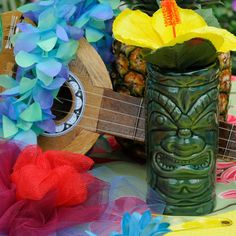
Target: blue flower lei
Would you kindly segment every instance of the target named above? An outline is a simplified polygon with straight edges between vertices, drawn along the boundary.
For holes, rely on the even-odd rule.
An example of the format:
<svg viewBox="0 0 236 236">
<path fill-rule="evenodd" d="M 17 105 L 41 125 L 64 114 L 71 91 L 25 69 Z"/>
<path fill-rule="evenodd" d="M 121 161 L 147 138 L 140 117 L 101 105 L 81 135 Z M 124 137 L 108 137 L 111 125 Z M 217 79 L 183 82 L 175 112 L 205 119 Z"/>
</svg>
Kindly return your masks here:
<svg viewBox="0 0 236 236">
<path fill-rule="evenodd" d="M 11 139 L 28 144 L 37 143 L 37 136 L 45 132 L 55 132 L 54 116 L 51 110 L 54 101 L 60 88 L 68 78 L 69 72 L 68 64 L 74 57 L 79 45 L 78 41 L 81 37 L 85 37 L 89 43 L 93 44 L 97 49 L 107 47 L 107 44 L 111 44 L 111 33 L 108 26 L 111 25 L 112 20 L 116 13 L 121 0 L 42 0 L 35 3 L 31 3 L 18 8 L 24 15 L 35 23 L 35 26 L 28 23 L 19 23 L 18 26 L 20 32 L 13 36 L 12 41 L 14 48 L 15 59 L 18 66 L 17 74 L 15 79 L 7 75 L 0 75 L 0 85 L 6 89 L 1 95 L 0 110 L 0 137 L 6 139 Z"/>
</svg>

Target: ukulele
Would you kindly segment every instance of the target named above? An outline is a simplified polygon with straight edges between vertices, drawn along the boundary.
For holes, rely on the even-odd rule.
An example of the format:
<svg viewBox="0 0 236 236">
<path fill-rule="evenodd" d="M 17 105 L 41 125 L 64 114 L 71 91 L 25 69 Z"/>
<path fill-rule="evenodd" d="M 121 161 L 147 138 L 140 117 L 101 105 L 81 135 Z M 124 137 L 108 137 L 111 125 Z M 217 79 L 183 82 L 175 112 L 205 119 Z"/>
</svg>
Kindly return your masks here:
<svg viewBox="0 0 236 236">
<path fill-rule="evenodd" d="M 101 133 L 105 133 L 137 141 L 144 142 L 145 138 L 145 111 L 143 98 L 138 98 L 117 93 L 112 90 L 112 85 L 106 67 L 94 48 L 84 39 L 81 39 L 79 48 L 75 59 L 70 64 L 70 74 L 69 78 L 61 88 L 58 94 L 57 100 L 54 101 L 52 111 L 55 116 L 56 129 L 56 133 L 45 133 L 38 138 L 39 145 L 45 150 L 50 149 L 54 149 L 85 153 L 92 147 Z M 23 19 L 20 13 L 16 12 L 10 12 L 2 14 L 3 32 L 2 52 L 0 54 L 0 73 L 14 76 L 15 65 L 10 38 L 16 31 L 16 24 Z M 219 123 L 219 146 L 218 157 L 223 160 L 236 160 L 236 128 L 231 124 L 221 121 Z"/>
</svg>

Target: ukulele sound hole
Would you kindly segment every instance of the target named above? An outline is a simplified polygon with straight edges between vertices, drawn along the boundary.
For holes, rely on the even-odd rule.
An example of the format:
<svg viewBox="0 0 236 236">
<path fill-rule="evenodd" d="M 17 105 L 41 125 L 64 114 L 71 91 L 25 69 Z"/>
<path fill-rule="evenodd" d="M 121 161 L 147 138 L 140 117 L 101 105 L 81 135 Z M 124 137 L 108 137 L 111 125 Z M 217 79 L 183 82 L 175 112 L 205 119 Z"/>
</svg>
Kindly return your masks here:
<svg viewBox="0 0 236 236">
<path fill-rule="evenodd" d="M 73 97 L 70 88 L 69 88 L 67 83 L 65 83 L 60 89 L 58 93 L 57 97 L 54 101 L 52 109 L 52 113 L 57 117 L 55 119 L 56 123 L 64 122 L 62 121 L 66 119 L 66 118 L 71 112 L 73 104 Z"/>
<path fill-rule="evenodd" d="M 51 110 L 55 117 L 54 119 L 55 123 L 55 131 L 50 133 L 51 132 L 44 132 L 44 136 L 50 137 L 54 137 L 61 136 L 73 130 L 79 123 L 83 116 L 85 105 L 85 91 L 82 84 L 79 79 L 76 75 L 70 72 L 69 77 L 62 87 L 60 89 L 55 99 Z"/>
</svg>

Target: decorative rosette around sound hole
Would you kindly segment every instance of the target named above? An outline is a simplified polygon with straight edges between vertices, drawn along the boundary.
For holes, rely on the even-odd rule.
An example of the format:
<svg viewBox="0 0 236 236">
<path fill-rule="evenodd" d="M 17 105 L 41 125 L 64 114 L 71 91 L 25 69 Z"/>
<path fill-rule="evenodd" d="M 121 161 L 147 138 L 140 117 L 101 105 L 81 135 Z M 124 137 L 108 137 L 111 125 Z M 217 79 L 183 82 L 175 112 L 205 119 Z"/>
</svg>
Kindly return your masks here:
<svg viewBox="0 0 236 236">
<path fill-rule="evenodd" d="M 50 133 L 46 132 L 43 134 L 44 136 L 53 137 L 64 135 L 70 131 L 78 124 L 82 117 L 84 112 L 85 100 L 85 92 L 82 85 L 79 80 L 74 74 L 70 72 L 69 77 L 65 84 L 61 87 L 55 100 L 52 109 L 52 113 L 56 116 L 55 120 L 56 126 L 54 133 Z"/>
</svg>

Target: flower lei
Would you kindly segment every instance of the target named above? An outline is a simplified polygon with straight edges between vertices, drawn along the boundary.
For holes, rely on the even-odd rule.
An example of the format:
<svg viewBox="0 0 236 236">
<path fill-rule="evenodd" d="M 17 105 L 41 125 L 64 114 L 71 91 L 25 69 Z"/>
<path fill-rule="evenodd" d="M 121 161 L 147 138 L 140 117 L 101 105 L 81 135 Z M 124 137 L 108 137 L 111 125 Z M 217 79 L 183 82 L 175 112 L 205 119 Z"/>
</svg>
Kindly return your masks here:
<svg viewBox="0 0 236 236">
<path fill-rule="evenodd" d="M 50 132 L 54 132 L 55 128 L 55 124 L 53 120 L 55 117 L 52 113 L 51 108 L 60 88 L 68 78 L 69 70 L 68 65 L 75 55 L 79 45 L 78 40 L 82 37 L 84 37 L 97 48 L 111 40 L 111 35 L 107 32 L 107 28 L 116 13 L 120 0 L 44 0 L 34 3 L 30 3 L 19 8 L 20 11 L 24 13 L 24 16 L 35 22 L 36 26 L 24 22 L 18 24 L 20 32 L 13 36 L 12 41 L 14 48 L 15 59 L 18 66 L 17 74 L 15 79 L 7 75 L 0 75 L 0 85 L 6 89 L 1 95 L 0 110 L 0 137 L 24 142 L 26 144 L 37 143 L 37 136 L 45 131 Z"/>
</svg>

